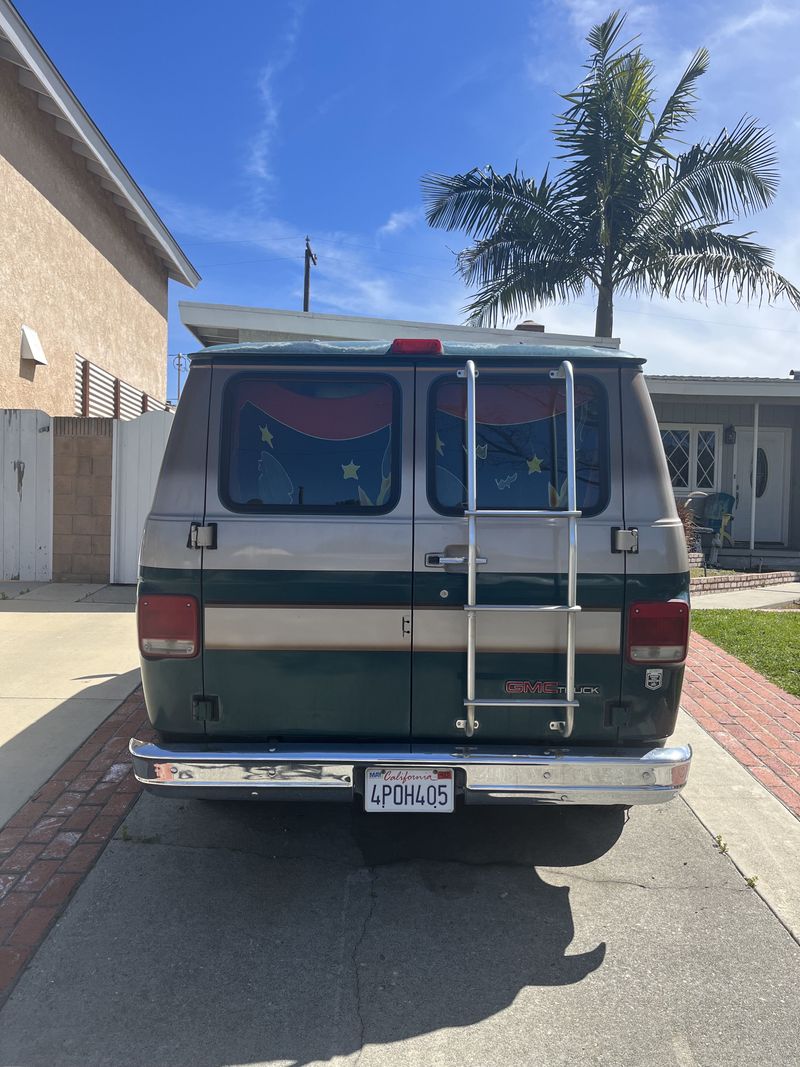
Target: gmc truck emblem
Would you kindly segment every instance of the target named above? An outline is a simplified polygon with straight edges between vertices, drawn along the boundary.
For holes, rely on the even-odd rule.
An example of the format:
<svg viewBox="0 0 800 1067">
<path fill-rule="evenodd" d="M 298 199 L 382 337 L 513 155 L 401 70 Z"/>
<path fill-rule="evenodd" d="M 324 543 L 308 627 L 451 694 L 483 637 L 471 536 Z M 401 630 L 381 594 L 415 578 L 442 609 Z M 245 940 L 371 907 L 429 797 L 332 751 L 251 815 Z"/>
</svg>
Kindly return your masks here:
<svg viewBox="0 0 800 1067">
<path fill-rule="evenodd" d="M 504 685 L 505 693 L 509 695 L 521 695 L 525 694 L 544 695 L 560 695 L 566 693 L 566 688 L 563 684 L 553 681 L 508 680 Z M 575 686 L 575 695 L 600 695 L 600 687 L 595 685 Z"/>
</svg>

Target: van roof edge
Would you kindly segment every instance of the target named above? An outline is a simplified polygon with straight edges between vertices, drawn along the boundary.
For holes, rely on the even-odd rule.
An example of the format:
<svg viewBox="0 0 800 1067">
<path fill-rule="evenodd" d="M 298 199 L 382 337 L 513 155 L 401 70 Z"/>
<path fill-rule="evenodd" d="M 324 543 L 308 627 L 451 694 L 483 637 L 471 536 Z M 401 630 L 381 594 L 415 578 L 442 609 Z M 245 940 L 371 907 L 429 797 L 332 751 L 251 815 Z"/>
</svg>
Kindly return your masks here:
<svg viewBox="0 0 800 1067">
<path fill-rule="evenodd" d="M 471 356 L 494 357 L 539 358 L 550 361 L 574 359 L 641 364 L 645 362 L 644 358 L 614 347 L 591 344 L 581 345 L 510 343 L 497 344 L 454 342 L 442 341 L 442 354 L 420 354 L 410 357 L 416 360 L 437 360 L 450 356 L 467 358 Z M 325 356 L 387 356 L 397 358 L 392 349 L 393 340 L 335 342 L 315 340 L 302 341 L 248 342 L 213 345 L 189 355 L 191 360 L 207 360 L 216 357 L 245 357 L 278 356 L 284 357 Z"/>
</svg>

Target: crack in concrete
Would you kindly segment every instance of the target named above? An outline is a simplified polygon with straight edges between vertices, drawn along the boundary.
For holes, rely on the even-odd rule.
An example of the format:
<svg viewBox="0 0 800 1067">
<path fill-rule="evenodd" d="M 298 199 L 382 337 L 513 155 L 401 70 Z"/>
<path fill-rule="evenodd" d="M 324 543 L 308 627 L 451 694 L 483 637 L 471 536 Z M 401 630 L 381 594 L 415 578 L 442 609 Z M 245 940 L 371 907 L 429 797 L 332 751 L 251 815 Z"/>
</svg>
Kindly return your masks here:
<svg viewBox="0 0 800 1067">
<path fill-rule="evenodd" d="M 661 891 L 692 890 L 696 891 L 707 890 L 736 893 L 748 893 L 748 888 L 707 884 L 648 884 L 629 880 L 599 877 L 594 878 L 571 871 L 566 875 L 561 868 L 540 867 L 536 869 L 541 873 L 547 873 L 559 875 L 567 879 L 598 885 L 616 885 L 633 887 L 651 891 Z"/>
<path fill-rule="evenodd" d="M 369 906 L 367 910 L 358 936 L 355 941 L 351 955 L 351 963 L 353 968 L 354 982 L 355 1010 L 359 1028 L 358 1041 L 358 1054 L 355 1061 L 355 1067 L 360 1061 L 364 1050 L 365 1028 L 365 1023 L 362 1010 L 362 984 L 358 956 L 376 909 L 377 901 L 376 885 L 377 879 L 374 867 L 359 868 L 366 871 L 369 879 Z"/>
</svg>

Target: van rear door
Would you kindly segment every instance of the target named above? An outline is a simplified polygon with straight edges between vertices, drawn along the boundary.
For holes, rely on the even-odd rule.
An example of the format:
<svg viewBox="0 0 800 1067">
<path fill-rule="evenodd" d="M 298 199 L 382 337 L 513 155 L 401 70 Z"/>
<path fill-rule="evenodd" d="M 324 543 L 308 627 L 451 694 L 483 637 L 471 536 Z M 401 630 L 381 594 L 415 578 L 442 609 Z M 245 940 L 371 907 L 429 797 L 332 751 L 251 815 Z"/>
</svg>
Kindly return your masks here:
<svg viewBox="0 0 800 1067">
<path fill-rule="evenodd" d="M 450 358 L 448 366 L 418 367 L 416 391 L 416 448 L 425 470 L 418 460 L 415 499 L 412 735 L 415 741 L 464 738 L 467 627 L 466 602 L 468 538 L 466 518 L 466 389 Z M 568 560 L 567 522 L 563 519 L 494 516 L 477 519 L 477 603 L 515 609 L 477 613 L 476 698 L 500 702 L 477 710 L 474 743 L 546 743 L 560 740 L 549 724 L 564 717 L 552 708 L 522 706 L 522 701 L 563 699 L 566 679 L 567 615 L 523 611 L 522 606 L 566 605 Z M 575 369 L 577 462 L 578 562 L 576 644 L 576 709 L 572 737 L 575 742 L 617 740 L 615 709 L 620 697 L 625 555 L 612 551 L 612 528 L 624 526 L 618 370 L 612 366 L 585 369 L 579 365 Z M 479 510 L 558 509 L 566 506 L 566 427 L 564 382 L 549 376 L 559 363 L 501 367 L 477 356 L 477 501 Z"/>
<path fill-rule="evenodd" d="M 216 548 L 205 551 L 203 576 L 205 693 L 208 698 L 207 734 L 220 738 L 309 740 L 408 739 L 410 724 L 413 370 L 407 367 L 326 366 L 317 355 L 282 365 L 256 361 L 232 365 L 215 356 L 210 420 L 208 456 L 206 526 L 216 527 Z"/>
</svg>

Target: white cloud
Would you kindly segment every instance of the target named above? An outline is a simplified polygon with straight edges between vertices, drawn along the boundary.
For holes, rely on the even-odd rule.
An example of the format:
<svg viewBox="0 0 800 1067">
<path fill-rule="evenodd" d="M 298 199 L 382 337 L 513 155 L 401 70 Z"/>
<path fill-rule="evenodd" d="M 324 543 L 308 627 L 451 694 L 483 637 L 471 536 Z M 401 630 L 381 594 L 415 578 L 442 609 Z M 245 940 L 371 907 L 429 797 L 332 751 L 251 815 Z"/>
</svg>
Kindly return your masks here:
<svg viewBox="0 0 800 1067">
<path fill-rule="evenodd" d="M 614 5 L 607 0 L 559 0 L 558 6 L 565 10 L 573 27 L 584 38 L 592 27 L 604 21 L 614 9 Z M 634 3 L 624 8 L 627 16 L 625 30 L 635 35 L 651 23 L 656 11 L 654 4 Z"/>
<path fill-rule="evenodd" d="M 392 212 L 387 221 L 377 231 L 379 236 L 388 235 L 392 235 L 415 226 L 419 222 L 424 218 L 424 209 L 420 206 L 418 207 Z"/>
<path fill-rule="evenodd" d="M 785 305 L 770 308 L 735 304 L 707 306 L 690 302 L 620 298 L 615 303 L 614 335 L 620 338 L 622 348 L 648 359 L 647 370 L 652 373 L 668 373 L 786 377 L 790 368 L 799 364 L 800 332 L 797 313 Z M 540 308 L 534 314 L 549 332 L 591 335 L 594 325 L 594 304 L 589 291 L 578 304 Z"/>
<path fill-rule="evenodd" d="M 249 143 L 246 170 L 257 181 L 257 190 L 272 178 L 271 152 L 279 124 L 280 112 L 280 102 L 275 83 L 279 76 L 293 61 L 305 9 L 305 0 L 291 0 L 288 26 L 276 41 L 276 56 L 263 67 L 259 75 L 257 85 L 261 114 L 259 127 Z"/>
<path fill-rule="evenodd" d="M 403 270 L 377 265 L 368 235 L 340 231 L 316 231 L 312 240 L 319 264 L 312 270 L 311 309 L 346 314 L 433 321 L 460 322 L 467 293 L 448 262 Z M 304 236 L 291 223 L 274 216 L 254 216 L 251 212 L 233 208 L 220 210 L 180 200 L 156 191 L 148 191 L 171 230 L 181 239 L 191 238 L 209 244 L 214 250 L 198 257 L 198 267 L 205 278 L 196 298 L 217 303 L 216 290 L 228 289 L 217 268 L 241 266 L 250 280 L 263 264 L 272 266 L 270 277 L 280 279 L 270 286 L 272 306 L 291 299 L 300 304 Z M 247 303 L 246 299 L 236 297 L 234 302 Z M 275 262 L 285 260 L 285 268 Z"/>
<path fill-rule="evenodd" d="M 724 21 L 718 28 L 714 36 L 714 43 L 757 29 L 784 26 L 798 19 L 799 12 L 785 7 L 778 7 L 769 3 L 762 3 L 760 6 L 743 14 L 736 15 Z"/>
</svg>

